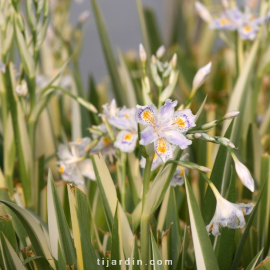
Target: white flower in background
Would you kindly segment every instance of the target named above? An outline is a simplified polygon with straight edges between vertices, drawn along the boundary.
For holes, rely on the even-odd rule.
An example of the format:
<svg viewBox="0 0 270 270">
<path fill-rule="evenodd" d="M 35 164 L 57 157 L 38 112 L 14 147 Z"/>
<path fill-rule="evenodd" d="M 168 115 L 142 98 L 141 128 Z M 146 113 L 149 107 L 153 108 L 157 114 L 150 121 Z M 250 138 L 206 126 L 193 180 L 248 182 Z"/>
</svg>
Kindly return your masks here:
<svg viewBox="0 0 270 270">
<path fill-rule="evenodd" d="M 91 150 L 91 154 L 99 153 L 100 152 L 104 158 L 105 159 L 107 159 L 108 158 L 111 163 L 113 163 L 113 159 L 114 157 L 117 158 L 116 151 L 114 145 L 112 141 L 109 137 L 104 135 L 100 137 L 98 142 L 96 146 Z M 105 124 L 101 124 L 101 125 L 95 127 L 95 128 L 100 130 L 101 131 L 105 134 L 108 134 Z M 97 137 L 95 134 L 93 136 L 95 140 Z"/>
<path fill-rule="evenodd" d="M 4 63 L 0 61 L 0 71 L 1 73 L 5 73 L 6 71 L 6 67 Z"/>
<path fill-rule="evenodd" d="M 115 117 L 117 115 L 118 109 L 116 105 L 116 102 L 114 98 L 111 102 L 112 103 L 107 103 L 103 105 L 102 104 L 103 112 L 103 113 L 99 115 L 101 116 L 105 116 L 108 121 L 110 122 L 111 117 Z"/>
<path fill-rule="evenodd" d="M 197 12 L 202 19 L 207 22 L 210 23 L 212 22 L 212 17 L 210 13 L 203 4 L 198 1 L 195 2 L 195 7 Z"/>
<path fill-rule="evenodd" d="M 94 170 L 92 164 L 91 159 L 85 157 L 87 153 L 87 146 L 90 142 L 90 138 L 83 138 L 69 143 L 70 149 L 66 146 L 62 144 L 60 145 L 57 153 L 60 161 L 58 162 L 59 166 L 59 171 L 61 174 L 63 179 L 66 181 L 72 182 L 78 185 L 84 185 L 84 180 L 83 176 L 84 176 L 92 180 L 96 180 Z"/>
<path fill-rule="evenodd" d="M 177 105 L 177 101 L 173 101 L 168 98 L 158 112 L 158 110 L 155 105 L 151 104 L 145 106 L 141 106 L 137 105 L 137 111 L 136 116 L 137 122 L 147 127 L 141 132 L 141 139 L 139 143 L 142 145 L 147 145 L 154 142 L 155 153 L 161 158 L 163 162 L 165 162 L 173 157 L 173 151 L 171 144 L 177 145 L 182 149 L 187 148 L 192 142 L 186 138 L 184 134 L 191 128 L 195 126 L 195 122 L 194 121 L 195 117 L 192 113 L 190 109 L 174 111 L 175 106 Z"/>
<path fill-rule="evenodd" d="M 212 66 L 211 62 L 209 63 L 203 67 L 199 69 L 195 75 L 193 80 L 193 84 L 192 89 L 194 90 L 199 88 L 204 82 L 207 76 L 211 71 L 211 66 Z"/>
<path fill-rule="evenodd" d="M 220 226 L 225 227 L 232 228 L 230 229 L 242 228 L 246 224 L 245 222 L 244 215 L 248 215 L 251 213 L 254 206 L 253 204 L 246 204 L 242 203 L 238 204 L 232 203 L 222 197 L 218 191 L 212 183 L 208 185 L 210 185 L 215 195 L 217 203 L 215 213 L 210 223 L 206 227 L 206 228 L 209 234 L 212 230 L 212 234 L 216 236 L 220 234 L 219 229 Z"/>
<path fill-rule="evenodd" d="M 171 63 L 173 68 L 176 68 L 177 62 L 177 55 L 175 52 L 171 60 Z"/>
<path fill-rule="evenodd" d="M 163 45 L 159 47 L 156 53 L 157 58 L 159 59 L 163 57 L 166 51 L 165 46 Z"/>
<path fill-rule="evenodd" d="M 22 96 L 23 97 L 27 95 L 28 91 L 27 84 L 25 80 L 22 80 L 20 85 L 17 85 L 15 89 L 15 91 L 18 96 Z"/>
<path fill-rule="evenodd" d="M 135 118 L 136 108 L 128 109 L 124 107 L 120 110 L 117 111 L 117 115 L 110 118 L 109 123 L 115 127 L 121 130 L 118 134 L 117 133 L 115 144 L 114 142 L 115 147 L 119 148 L 122 152 L 133 152 L 136 146 L 137 141 L 138 137 L 137 128 L 137 123 Z"/>
<path fill-rule="evenodd" d="M 85 22 L 87 22 L 85 21 L 89 18 L 90 14 L 89 10 L 87 10 L 83 11 L 79 16 L 78 21 L 79 24 L 83 24 Z"/>
<path fill-rule="evenodd" d="M 238 116 L 240 112 L 235 110 L 234 110 L 232 111 L 231 111 L 225 114 L 223 118 L 227 119 L 225 120 L 232 119 Z"/>
<path fill-rule="evenodd" d="M 230 8 L 228 1 L 222 1 L 224 9 L 223 10 L 219 17 L 214 19 L 210 19 L 211 15 L 207 10 L 204 5 L 197 1 L 195 4 L 196 9 L 200 17 L 208 23 L 211 29 L 238 31 L 239 34 L 242 40 L 254 40 L 261 24 L 265 22 L 269 17 L 269 12 L 266 16 L 258 17 L 256 13 L 250 9 L 255 8 L 254 4 L 258 4 L 258 1 L 249 1 L 245 7 L 244 12 L 243 12 L 236 6 Z"/>
<path fill-rule="evenodd" d="M 142 44 L 140 44 L 139 47 L 139 54 L 141 62 L 144 63 L 146 62 L 147 56 L 146 52 Z"/>
<path fill-rule="evenodd" d="M 231 153 L 233 159 L 235 163 L 235 167 L 237 174 L 243 185 L 247 187 L 251 192 L 254 192 L 254 180 L 250 173 L 250 172 L 246 166 L 242 163 L 239 160 L 234 153 Z"/>
<path fill-rule="evenodd" d="M 41 88 L 39 89 L 44 89 L 48 84 L 49 83 L 49 79 L 43 75 L 37 75 L 36 78 L 36 83 L 37 87 Z"/>
<path fill-rule="evenodd" d="M 59 82 L 59 86 L 65 89 L 70 89 L 72 87 L 73 81 L 71 75 L 65 74 L 66 75 L 62 75 Z"/>
</svg>

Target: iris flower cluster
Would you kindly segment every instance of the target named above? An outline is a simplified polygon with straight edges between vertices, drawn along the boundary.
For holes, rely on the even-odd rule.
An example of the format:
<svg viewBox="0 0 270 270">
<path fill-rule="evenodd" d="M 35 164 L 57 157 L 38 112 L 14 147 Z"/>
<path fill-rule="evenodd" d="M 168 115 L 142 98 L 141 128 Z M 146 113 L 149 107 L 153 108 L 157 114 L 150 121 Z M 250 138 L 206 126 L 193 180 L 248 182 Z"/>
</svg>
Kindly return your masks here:
<svg viewBox="0 0 270 270">
<path fill-rule="evenodd" d="M 99 125 L 90 128 L 93 141 L 89 138 L 78 139 L 74 142 L 70 142 L 68 147 L 64 145 L 60 145 L 58 153 L 59 161 L 59 171 L 65 181 L 72 182 L 78 185 L 84 185 L 84 177 L 95 180 L 95 175 L 89 154 L 101 153 L 107 162 L 113 164 L 116 159 L 123 153 L 130 153 L 135 151 L 139 145 L 144 147 L 148 145 L 153 145 L 154 154 L 151 167 L 151 171 L 156 170 L 167 162 L 174 159 L 177 149 L 185 150 L 179 161 L 176 161 L 178 165 L 170 183 L 172 187 L 184 185 L 184 175 L 189 173 L 187 168 L 193 168 L 187 160 L 188 156 L 187 150 L 193 139 L 199 139 L 226 146 L 235 163 L 235 168 L 240 180 L 250 191 L 254 192 L 254 181 L 249 171 L 243 163 L 241 163 L 234 151 L 235 145 L 228 139 L 223 137 L 207 135 L 207 132 L 223 121 L 236 117 L 240 113 L 236 111 L 232 111 L 226 114 L 220 119 L 205 124 L 201 126 L 196 126 L 196 117 L 189 108 L 190 102 L 197 90 L 203 83 L 211 70 L 211 62 L 197 71 L 194 77 L 190 96 L 186 103 L 177 108 L 177 100 L 166 99 L 162 107 L 159 100 L 159 109 L 152 103 L 142 106 L 137 104 L 135 108 L 118 108 L 114 99 L 109 103 L 103 105 L 103 112 L 99 115 L 103 123 Z M 207 178 L 206 180 L 213 191 L 217 201 L 215 213 L 210 223 L 206 228 L 208 232 L 218 236 L 220 227 L 237 228 L 242 228 L 245 224 L 244 215 L 250 214 L 253 208 L 253 204 L 235 204 L 230 202 L 223 198 L 211 181 Z M 140 45 L 140 55 L 143 62 L 146 58 L 146 53 Z M 140 166 L 145 169 L 146 162 L 145 158 L 141 157 Z M 195 164 L 199 170 L 206 172 L 211 170 Z M 160 49 L 159 54 L 164 54 L 164 49 Z M 140 126 L 140 134 L 138 131 L 138 126 Z"/>
<path fill-rule="evenodd" d="M 254 9 L 255 9 L 253 2 L 255 1 L 248 1 L 246 6 L 245 6 L 243 11 L 231 1 L 222 1 L 223 5 L 222 12 L 217 17 L 213 16 L 203 4 L 198 1 L 195 2 L 195 7 L 200 17 L 210 25 L 208 26 L 212 29 L 222 30 L 237 31 L 239 34 L 242 40 L 255 40 L 256 36 L 261 24 L 265 22 L 269 17 L 269 13 L 265 16 L 259 17 L 257 13 Z"/>
</svg>

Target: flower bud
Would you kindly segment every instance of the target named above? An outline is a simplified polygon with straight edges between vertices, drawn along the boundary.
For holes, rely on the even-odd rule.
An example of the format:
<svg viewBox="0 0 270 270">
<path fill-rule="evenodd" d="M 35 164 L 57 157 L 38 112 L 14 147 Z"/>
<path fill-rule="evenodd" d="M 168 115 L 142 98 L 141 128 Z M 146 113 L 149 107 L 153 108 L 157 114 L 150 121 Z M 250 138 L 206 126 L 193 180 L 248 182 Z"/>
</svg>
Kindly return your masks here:
<svg viewBox="0 0 270 270">
<path fill-rule="evenodd" d="M 195 89 L 197 89 L 204 83 L 205 79 L 207 76 L 211 71 L 211 64 L 212 66 L 211 62 L 209 63 L 205 66 L 199 69 L 196 74 L 193 80 L 193 84 L 192 88 Z"/>
<path fill-rule="evenodd" d="M 89 10 L 84 10 L 86 11 L 83 11 L 80 15 L 78 19 L 78 23 L 81 24 L 82 24 L 89 18 L 90 14 Z"/>
<path fill-rule="evenodd" d="M 151 58 L 151 63 L 154 65 L 156 65 L 156 58 L 153 54 Z"/>
<path fill-rule="evenodd" d="M 195 7 L 197 12 L 202 19 L 208 23 L 211 23 L 212 19 L 212 17 L 210 13 L 203 4 L 198 1 L 195 2 Z"/>
<path fill-rule="evenodd" d="M 251 192 L 254 192 L 254 181 L 247 167 L 242 163 L 241 163 L 235 155 L 236 154 L 232 153 L 232 158 L 233 158 L 235 163 L 235 167 L 237 174 L 243 185 L 247 187 Z"/>
<path fill-rule="evenodd" d="M 225 114 L 225 116 L 223 118 L 227 120 L 230 119 L 232 119 L 239 115 L 240 112 L 235 110 L 234 110 L 232 111 L 231 111 Z"/>
<path fill-rule="evenodd" d="M 229 142 L 228 145 L 229 146 L 233 149 L 235 149 L 235 145 L 231 142 Z"/>
<path fill-rule="evenodd" d="M 147 57 L 146 52 L 142 44 L 140 44 L 139 47 L 139 53 L 140 59 L 143 64 L 146 62 Z"/>
<path fill-rule="evenodd" d="M 201 138 L 202 135 L 199 133 L 195 133 L 195 138 L 198 138 L 196 139 Z"/>
<path fill-rule="evenodd" d="M 166 49 L 165 49 L 164 45 L 163 45 L 159 47 L 156 53 L 157 58 L 159 59 L 163 57 L 165 53 Z"/>
<path fill-rule="evenodd" d="M 209 172 L 212 170 L 204 166 L 199 166 L 199 170 L 205 172 Z"/>
<path fill-rule="evenodd" d="M 18 96 L 22 96 L 23 97 L 27 95 L 28 90 L 27 85 L 25 81 L 26 80 L 22 80 L 20 85 L 17 85 L 15 89 L 15 93 L 16 92 Z"/>
<path fill-rule="evenodd" d="M 79 97 L 77 100 L 79 103 L 89 110 L 95 113 L 96 113 L 98 112 L 94 105 L 87 101 Z"/>
<path fill-rule="evenodd" d="M 172 58 L 171 61 L 171 62 L 173 69 L 175 69 L 177 64 L 177 54 L 175 53 Z"/>
</svg>

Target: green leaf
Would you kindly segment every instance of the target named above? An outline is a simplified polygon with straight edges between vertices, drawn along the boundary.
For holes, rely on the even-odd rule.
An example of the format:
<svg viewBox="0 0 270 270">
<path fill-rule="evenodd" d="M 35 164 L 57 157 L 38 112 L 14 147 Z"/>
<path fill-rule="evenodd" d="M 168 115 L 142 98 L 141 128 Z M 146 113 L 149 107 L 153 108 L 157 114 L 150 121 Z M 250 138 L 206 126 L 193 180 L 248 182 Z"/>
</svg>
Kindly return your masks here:
<svg viewBox="0 0 270 270">
<path fill-rule="evenodd" d="M 259 48 L 260 40 L 258 37 L 254 42 L 251 48 L 247 59 L 239 77 L 235 85 L 234 89 L 230 98 L 229 104 L 227 108 L 227 112 L 229 112 L 233 110 L 236 110 L 241 111 L 242 106 L 245 102 L 247 94 L 247 92 L 249 88 L 248 81 L 249 83 L 250 78 L 252 78 L 251 73 L 253 69 L 254 65 L 254 62 L 256 58 L 257 54 Z M 237 118 L 234 127 L 232 131 L 232 140 L 235 144 L 236 137 L 237 139 L 241 130 L 241 123 L 244 116 L 240 114 Z M 223 135 L 228 128 L 229 124 L 226 120 L 225 120 L 223 127 L 223 133 L 222 131 Z"/>
<path fill-rule="evenodd" d="M 135 107 L 138 104 L 135 92 L 135 89 L 132 81 L 131 76 L 126 63 L 123 55 L 121 51 L 119 49 L 117 50 L 118 54 L 120 63 L 120 68 L 123 86 L 126 91 L 126 92 L 121 94 L 123 95 L 125 101 L 124 102 L 125 105 L 129 108 Z"/>
<path fill-rule="evenodd" d="M 48 173 L 47 188 L 47 192 L 48 214 L 49 236 L 50 238 L 51 248 L 53 256 L 57 259 L 58 257 L 58 241 L 60 242 L 60 246 L 64 256 L 66 264 L 70 266 L 76 266 L 76 254 L 74 245 L 73 240 L 71 236 L 67 222 L 62 206 L 52 175 L 51 171 L 50 169 Z"/>
<path fill-rule="evenodd" d="M 179 258 L 182 260 L 179 260 L 181 267 L 180 269 L 183 270 L 185 270 L 185 265 L 188 248 L 189 242 L 189 235 L 187 225 L 184 230 L 183 242 L 182 249 L 182 256 Z"/>
<path fill-rule="evenodd" d="M 176 270 L 178 260 L 179 260 L 180 251 L 181 247 L 181 243 L 182 231 L 181 231 L 179 219 L 178 214 L 176 203 L 175 192 L 173 187 L 170 187 L 170 190 L 168 204 L 166 219 L 166 228 L 170 228 L 169 227 L 172 222 L 170 233 L 169 235 L 170 239 L 170 244 L 169 248 L 170 254 L 170 258 L 174 263 L 172 269 Z"/>
<path fill-rule="evenodd" d="M 16 152 L 15 145 L 14 134 L 13 130 L 11 114 L 9 113 L 7 118 L 7 122 L 4 135 L 4 161 L 5 159 L 4 166 L 5 178 L 6 186 L 8 189 L 11 195 L 13 194 L 13 174 L 15 162 L 15 156 Z"/>
<path fill-rule="evenodd" d="M 86 196 L 79 188 L 75 187 L 68 186 L 69 203 L 70 207 L 72 223 L 73 235 L 76 249 L 77 257 L 77 265 L 78 269 L 94 270 L 98 270 L 99 268 L 97 264 L 97 258 L 94 250 L 92 245 L 90 233 L 90 217 L 89 212 L 88 201 Z"/>
<path fill-rule="evenodd" d="M 247 152 L 246 150 L 247 156 L 247 165 L 251 172 L 255 177 L 258 180 L 260 176 L 260 169 L 261 157 L 263 153 L 263 149 L 261 143 L 261 139 L 256 123 L 251 123 L 249 126 L 247 137 Z"/>
<path fill-rule="evenodd" d="M 218 270 L 219 268 L 213 249 L 212 245 L 207 233 L 204 222 L 197 204 L 195 197 L 191 188 L 190 184 L 185 175 L 185 184 L 187 195 L 187 199 L 189 212 L 193 243 L 195 251 L 196 265 L 200 267 L 203 270 L 214 269 Z"/>
<path fill-rule="evenodd" d="M 15 18 L 14 23 L 14 28 L 16 40 L 20 55 L 21 60 L 23 64 L 24 69 L 29 78 L 34 78 L 35 74 L 35 65 L 34 60 L 27 46 L 26 40 L 25 39 L 22 33 L 18 24 L 18 22 Z"/>
<path fill-rule="evenodd" d="M 263 247 L 259 252 L 253 259 L 245 270 L 253 270 L 255 267 L 263 251 Z"/>
<path fill-rule="evenodd" d="M 33 205 L 30 179 L 32 179 L 33 163 L 32 158 L 32 152 L 29 139 L 25 120 L 23 112 L 17 96 L 14 92 L 15 90 L 15 72 L 13 64 L 9 63 L 6 70 L 6 88 L 10 90 L 7 91 L 8 95 L 8 99 L 10 106 L 11 113 L 12 119 L 13 129 L 15 140 L 16 149 L 18 157 L 20 178 L 23 186 L 24 196 L 25 202 L 27 207 L 33 208 Z"/>
<path fill-rule="evenodd" d="M 258 247 L 262 248 L 264 247 L 265 248 L 263 253 L 265 257 L 266 256 L 268 252 L 270 243 L 269 242 L 269 230 L 270 208 L 270 173 L 269 175 L 270 169 L 270 156 L 268 155 L 263 155 L 261 158 L 261 163 L 260 182 L 261 186 L 265 181 L 265 187 L 263 192 L 259 209 L 258 222 L 258 236 L 257 243 Z"/>
<path fill-rule="evenodd" d="M 50 263 L 54 268 L 54 262 L 52 258 L 47 244 L 47 240 L 41 228 L 32 215 L 26 210 L 10 202 L 2 200 L 0 200 L 0 202 L 4 204 L 11 209 L 18 218 L 26 231 L 32 244 L 35 255 L 45 257 Z M 44 266 L 41 262 L 38 266 L 39 268 L 37 269 L 44 270 L 42 269 L 47 270 L 48 269 L 45 264 Z"/>
<path fill-rule="evenodd" d="M 121 230 L 119 222 L 119 217 L 118 206 L 117 204 L 116 211 L 114 217 L 112 232 L 112 237 L 111 256 L 111 264 L 112 264 L 110 269 L 113 270 L 124 270 L 126 269 L 124 265 L 123 264 L 119 265 L 119 260 L 123 260 L 121 261 L 124 262 L 124 256 L 122 244 L 122 239 Z M 112 265 L 114 264 L 115 261 L 116 263 L 116 265 Z"/>
<path fill-rule="evenodd" d="M 165 270 L 162 262 L 162 258 L 157 245 L 154 237 L 152 232 L 151 230 L 151 235 L 152 251 L 154 267 L 155 270 Z M 160 263 L 161 261 L 161 265 Z"/>
<path fill-rule="evenodd" d="M 268 256 L 266 259 L 255 268 L 255 270 L 269 270 L 270 268 L 270 259 Z"/>
<path fill-rule="evenodd" d="M 93 163 L 94 170 L 96 175 L 97 182 L 100 194 L 102 201 L 102 203 L 106 218 L 108 226 L 110 231 L 112 231 L 113 217 L 113 213 L 115 213 L 115 211 L 117 203 L 117 196 L 114 184 L 107 166 L 101 154 L 97 155 L 91 155 L 91 159 Z"/>
<path fill-rule="evenodd" d="M 10 244 L 4 234 L 0 232 L 1 246 L 2 253 L 5 261 L 6 269 L 12 269 L 21 270 L 26 269 L 21 261 L 19 257 Z"/>
<path fill-rule="evenodd" d="M 0 216 L 0 232 L 2 232 L 5 236 L 15 252 L 18 254 L 19 252 L 17 244 L 17 242 L 14 229 L 12 224 L 12 220 L 11 216 L 7 215 L 5 216 Z"/>
<path fill-rule="evenodd" d="M 3 207 L 5 208 L 5 212 L 12 217 L 12 223 L 18 237 L 24 247 L 28 246 L 27 245 L 26 240 L 27 234 L 19 219 L 15 213 L 8 207 Z M 0 189 L 0 199 L 6 201 L 11 202 L 11 201 L 7 192 L 6 189 Z"/>
<path fill-rule="evenodd" d="M 265 181 L 261 188 L 261 192 L 260 193 L 256 204 L 250 216 L 248 221 L 244 232 L 238 244 L 235 254 L 232 266 L 231 265 L 231 270 L 235 270 L 239 267 L 238 266 L 244 247 L 245 243 L 248 237 L 250 228 L 251 228 L 253 220 L 255 217 L 259 208 L 259 203 L 260 201 L 265 188 L 266 182 L 268 181 Z"/>
<path fill-rule="evenodd" d="M 133 262 L 134 259 L 134 266 L 133 263 L 130 264 L 129 270 L 140 270 L 140 264 L 138 262 L 139 259 L 140 261 L 139 252 L 137 241 L 137 239 L 138 238 L 134 237 L 134 243 L 132 253 L 130 259 L 131 257 L 131 262 Z"/>
<path fill-rule="evenodd" d="M 222 185 L 224 185 L 225 172 L 226 160 L 228 153 L 227 148 L 224 146 L 220 145 L 219 148 L 211 175 L 210 179 L 218 190 L 219 190 L 220 193 L 222 189 Z M 205 224 L 209 224 L 214 214 L 216 205 L 216 199 L 210 187 L 208 186 L 205 194 L 203 206 L 203 215 Z M 231 134 L 234 121 L 232 121 L 226 132 L 225 136 L 226 138 L 230 138 L 230 134 Z"/>
<path fill-rule="evenodd" d="M 81 269 L 90 270 L 99 270 L 100 268 L 97 263 L 97 259 L 95 251 L 92 245 L 90 236 L 89 232 L 89 228 L 85 227 L 85 223 L 83 223 L 84 218 L 83 217 L 83 213 L 82 211 L 81 213 L 79 209 L 77 209 L 77 214 L 79 227 L 81 240 L 81 250 L 83 257 L 84 268 Z"/>
<path fill-rule="evenodd" d="M 97 2 L 96 0 L 91 0 L 94 15 L 95 15 L 96 22 L 102 46 L 108 69 L 111 79 L 114 93 L 118 106 L 123 105 L 124 105 L 124 101 L 122 97 L 124 90 L 121 83 L 117 68 L 117 63 L 114 56 L 112 48 L 106 28 L 104 20 L 101 12 Z"/>
</svg>

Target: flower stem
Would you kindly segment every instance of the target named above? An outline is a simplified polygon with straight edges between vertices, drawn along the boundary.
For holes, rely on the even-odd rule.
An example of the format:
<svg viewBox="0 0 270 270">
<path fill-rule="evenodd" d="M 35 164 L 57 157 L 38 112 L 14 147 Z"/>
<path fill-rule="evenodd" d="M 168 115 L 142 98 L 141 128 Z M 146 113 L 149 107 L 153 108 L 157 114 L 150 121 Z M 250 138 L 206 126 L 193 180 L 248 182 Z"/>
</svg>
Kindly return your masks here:
<svg viewBox="0 0 270 270">
<path fill-rule="evenodd" d="M 142 209 L 143 209 L 145 201 L 146 195 L 148 193 L 149 187 L 150 178 L 152 162 L 153 160 L 153 156 L 146 158 L 146 163 L 144 171 L 143 184 L 143 190 L 142 205 Z"/>
</svg>

